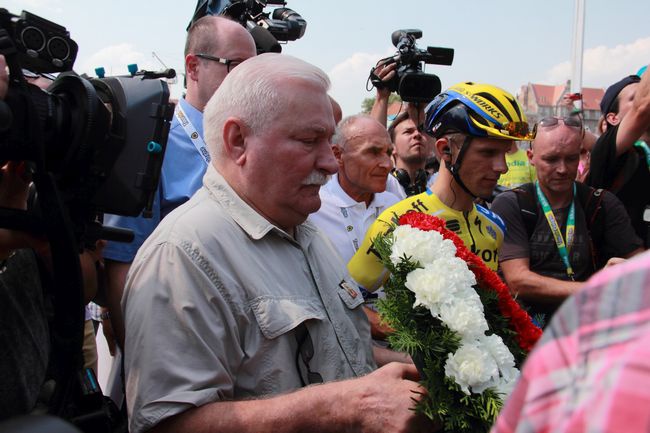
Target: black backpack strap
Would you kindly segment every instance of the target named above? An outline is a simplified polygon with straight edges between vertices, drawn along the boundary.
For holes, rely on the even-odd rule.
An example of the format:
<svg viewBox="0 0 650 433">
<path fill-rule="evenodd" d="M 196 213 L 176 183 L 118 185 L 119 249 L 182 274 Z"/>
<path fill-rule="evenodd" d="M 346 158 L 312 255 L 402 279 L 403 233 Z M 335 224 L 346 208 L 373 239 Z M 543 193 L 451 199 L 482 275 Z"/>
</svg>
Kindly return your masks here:
<svg viewBox="0 0 650 433">
<path fill-rule="evenodd" d="M 585 214 L 592 256 L 592 262 L 595 270 L 600 269 L 604 264 L 605 258 L 599 256 L 597 246 L 601 244 L 604 237 L 605 223 L 605 211 L 602 205 L 602 202 L 605 192 L 602 188 L 595 189 L 577 181 L 576 185 L 578 198 Z"/>
<path fill-rule="evenodd" d="M 511 190 L 516 193 L 516 195 L 521 214 L 526 230 L 528 238 L 529 240 L 531 238 L 537 223 L 538 218 L 537 203 L 535 196 L 535 187 L 534 183 L 526 183 L 528 184 L 523 184 Z"/>
</svg>

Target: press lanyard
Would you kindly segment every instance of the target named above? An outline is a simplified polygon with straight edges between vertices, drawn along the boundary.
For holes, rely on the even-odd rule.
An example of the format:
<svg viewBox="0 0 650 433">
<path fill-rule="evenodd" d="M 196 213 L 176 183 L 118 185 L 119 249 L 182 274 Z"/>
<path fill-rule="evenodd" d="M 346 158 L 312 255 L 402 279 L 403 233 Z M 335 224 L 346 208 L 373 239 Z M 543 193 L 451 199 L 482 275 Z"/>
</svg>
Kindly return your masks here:
<svg viewBox="0 0 650 433">
<path fill-rule="evenodd" d="M 642 149 L 646 157 L 646 162 L 648 166 L 649 171 L 650 169 L 650 148 L 646 142 L 641 140 L 634 142 L 634 146 L 639 148 Z"/>
<path fill-rule="evenodd" d="M 570 263 L 568 249 L 573 242 L 575 231 L 575 208 L 576 186 L 574 182 L 573 187 L 573 196 L 567 220 L 566 233 L 566 244 L 559 226 L 548 201 L 541 189 L 538 181 L 535 183 L 537 195 L 542 207 L 543 211 L 552 233 L 560 256 L 566 268 L 567 275 L 574 281 L 574 272 Z"/>
<path fill-rule="evenodd" d="M 175 114 L 180 124 L 183 128 L 197 150 L 205 162 L 209 164 L 211 159 L 205 143 L 203 139 L 189 119 L 189 118 L 184 111 L 181 105 L 182 104 L 178 104 L 176 109 Z"/>
</svg>

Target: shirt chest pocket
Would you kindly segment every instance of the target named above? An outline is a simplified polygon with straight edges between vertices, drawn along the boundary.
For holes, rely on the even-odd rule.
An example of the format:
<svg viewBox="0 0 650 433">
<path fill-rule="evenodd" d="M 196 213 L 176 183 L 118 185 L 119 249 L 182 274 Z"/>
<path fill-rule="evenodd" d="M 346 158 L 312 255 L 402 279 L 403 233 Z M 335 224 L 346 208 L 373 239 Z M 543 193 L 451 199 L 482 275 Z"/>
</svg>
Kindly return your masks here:
<svg viewBox="0 0 650 433">
<path fill-rule="evenodd" d="M 261 296 L 250 301 L 250 306 L 255 316 L 261 331 L 266 339 L 274 339 L 296 328 L 299 324 L 311 319 L 322 320 L 326 319 L 326 314 L 322 309 L 320 300 L 318 298 L 306 297 L 279 297 Z"/>
<path fill-rule="evenodd" d="M 349 282 L 345 280 L 342 280 L 338 287 L 338 294 L 341 299 L 346 307 L 351 310 L 356 308 L 363 303 L 364 300 L 361 292 L 356 284 Z"/>
</svg>

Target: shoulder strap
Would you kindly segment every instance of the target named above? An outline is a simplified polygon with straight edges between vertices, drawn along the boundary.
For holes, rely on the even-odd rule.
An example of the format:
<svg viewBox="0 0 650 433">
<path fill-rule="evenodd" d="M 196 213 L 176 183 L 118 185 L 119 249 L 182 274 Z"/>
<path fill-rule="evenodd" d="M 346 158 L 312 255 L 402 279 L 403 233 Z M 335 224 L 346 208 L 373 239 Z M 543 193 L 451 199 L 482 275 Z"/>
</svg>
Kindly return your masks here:
<svg viewBox="0 0 650 433">
<path fill-rule="evenodd" d="M 592 256 L 592 262 L 596 271 L 605 263 L 601 263 L 603 258 L 599 256 L 597 246 L 600 245 L 604 236 L 605 222 L 604 220 L 605 214 L 602 204 L 602 202 L 605 191 L 601 188 L 596 189 L 579 182 L 576 182 L 578 198 L 584 212 L 591 246 Z"/>
<path fill-rule="evenodd" d="M 535 198 L 534 183 L 525 183 L 511 190 L 515 192 L 520 209 L 522 218 L 525 226 L 528 238 L 530 239 L 534 231 L 538 219 L 537 206 Z"/>
</svg>

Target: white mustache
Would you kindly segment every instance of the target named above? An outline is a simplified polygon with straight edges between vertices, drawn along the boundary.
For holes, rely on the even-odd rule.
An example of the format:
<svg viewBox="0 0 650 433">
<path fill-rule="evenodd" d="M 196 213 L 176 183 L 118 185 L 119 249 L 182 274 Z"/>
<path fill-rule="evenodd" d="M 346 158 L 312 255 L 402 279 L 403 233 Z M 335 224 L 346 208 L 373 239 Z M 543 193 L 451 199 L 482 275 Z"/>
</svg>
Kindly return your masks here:
<svg viewBox="0 0 650 433">
<path fill-rule="evenodd" d="M 315 170 L 310 173 L 310 175 L 302 181 L 302 185 L 317 185 L 321 186 L 325 184 L 329 181 L 331 176 L 323 174 L 322 172 Z"/>
</svg>

